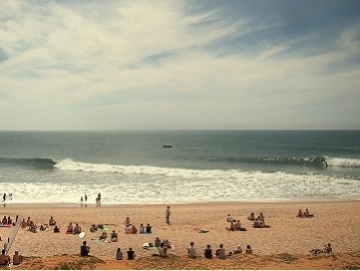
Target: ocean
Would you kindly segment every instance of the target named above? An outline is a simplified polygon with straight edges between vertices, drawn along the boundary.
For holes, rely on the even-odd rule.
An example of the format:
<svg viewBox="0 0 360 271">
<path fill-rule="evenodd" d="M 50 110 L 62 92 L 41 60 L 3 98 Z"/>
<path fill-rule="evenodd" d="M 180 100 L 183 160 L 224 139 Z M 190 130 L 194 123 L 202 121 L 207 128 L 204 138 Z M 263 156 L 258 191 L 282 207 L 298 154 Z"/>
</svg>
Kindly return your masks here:
<svg viewBox="0 0 360 271">
<path fill-rule="evenodd" d="M 7 203 L 80 203 L 80 197 L 87 194 L 89 204 L 94 204 L 98 193 L 102 194 L 102 204 L 167 204 L 224 201 L 242 201 L 259 202 L 282 201 L 345 200 L 360 200 L 360 131 L 95 131 L 63 132 L 38 132 L 0 131 L 0 193 L 12 193 L 12 200 L 7 199 Z"/>
</svg>

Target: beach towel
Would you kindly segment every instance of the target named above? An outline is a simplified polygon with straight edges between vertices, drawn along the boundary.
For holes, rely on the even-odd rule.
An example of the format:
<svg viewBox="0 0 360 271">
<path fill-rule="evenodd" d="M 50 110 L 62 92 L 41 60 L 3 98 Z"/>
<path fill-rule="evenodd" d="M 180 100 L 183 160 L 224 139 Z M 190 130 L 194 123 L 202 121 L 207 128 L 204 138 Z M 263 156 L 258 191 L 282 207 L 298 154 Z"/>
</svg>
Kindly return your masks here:
<svg viewBox="0 0 360 271">
<path fill-rule="evenodd" d="M 95 241 L 95 243 L 106 243 L 108 239 L 103 239 L 97 238 Z"/>
<path fill-rule="evenodd" d="M 101 228 L 98 228 L 97 231 L 103 232 L 108 231 L 111 229 L 108 227 L 103 226 L 105 227 Z"/>
<path fill-rule="evenodd" d="M 266 228 L 270 228 L 270 226 L 268 225 L 264 226 L 266 227 L 255 226 L 257 227 L 253 226 L 255 228 L 261 228 L 259 229 Z"/>
</svg>

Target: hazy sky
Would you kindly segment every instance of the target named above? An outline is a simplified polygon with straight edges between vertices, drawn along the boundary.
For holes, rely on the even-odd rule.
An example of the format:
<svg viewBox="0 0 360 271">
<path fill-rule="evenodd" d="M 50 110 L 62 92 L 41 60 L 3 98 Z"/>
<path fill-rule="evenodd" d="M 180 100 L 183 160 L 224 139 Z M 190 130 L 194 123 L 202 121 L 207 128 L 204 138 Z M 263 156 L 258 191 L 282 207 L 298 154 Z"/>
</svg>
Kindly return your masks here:
<svg viewBox="0 0 360 271">
<path fill-rule="evenodd" d="M 198 129 L 360 129 L 360 1 L 340 0 L 279 0 L 187 1 L 182 0 L 142 1 L 126 0 L 104 1 L 32 1 L 0 0 L 0 130 L 57 130 Z"/>
</svg>

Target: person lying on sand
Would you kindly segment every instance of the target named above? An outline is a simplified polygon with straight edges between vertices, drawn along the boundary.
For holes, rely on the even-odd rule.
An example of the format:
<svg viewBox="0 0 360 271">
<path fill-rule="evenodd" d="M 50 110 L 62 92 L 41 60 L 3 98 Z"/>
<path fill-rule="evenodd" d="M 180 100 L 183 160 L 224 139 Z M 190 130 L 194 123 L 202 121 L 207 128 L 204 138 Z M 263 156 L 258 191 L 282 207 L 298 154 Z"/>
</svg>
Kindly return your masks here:
<svg viewBox="0 0 360 271">
<path fill-rule="evenodd" d="M 299 213 L 298 211 L 297 217 L 303 217 L 303 213 L 301 209 L 299 209 Z"/>
<path fill-rule="evenodd" d="M 310 210 L 306 209 L 303 216 L 306 217 L 313 217 L 314 215 L 309 213 L 309 211 Z"/>
<path fill-rule="evenodd" d="M 249 220 L 254 221 L 255 220 L 255 216 L 254 213 L 251 213 L 248 217 Z"/>
</svg>

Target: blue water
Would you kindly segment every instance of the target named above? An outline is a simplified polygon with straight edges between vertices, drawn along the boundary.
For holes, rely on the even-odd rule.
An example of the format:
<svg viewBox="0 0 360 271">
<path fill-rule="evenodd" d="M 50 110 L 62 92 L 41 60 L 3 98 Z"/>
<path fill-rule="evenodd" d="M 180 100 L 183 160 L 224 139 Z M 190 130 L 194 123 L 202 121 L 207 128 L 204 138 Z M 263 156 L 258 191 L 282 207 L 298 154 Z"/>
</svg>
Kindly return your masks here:
<svg viewBox="0 0 360 271">
<path fill-rule="evenodd" d="M 91 203 L 95 200 L 96 195 L 101 191 L 103 204 L 154 203 L 174 203 L 220 201 L 262 201 L 360 199 L 360 131 L 115 131 L 102 132 L 0 132 L 0 193 L 13 193 L 13 203 L 78 203 L 81 195 L 87 194 Z M 171 145 L 173 148 L 164 148 L 163 145 Z"/>
</svg>

